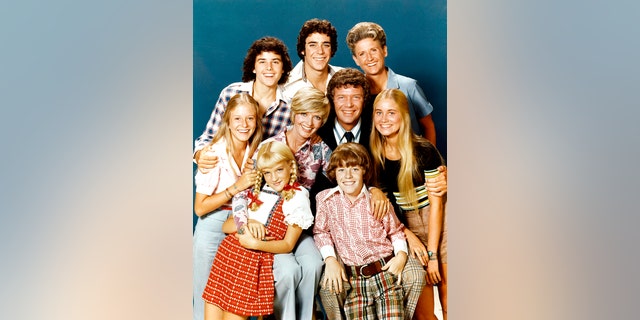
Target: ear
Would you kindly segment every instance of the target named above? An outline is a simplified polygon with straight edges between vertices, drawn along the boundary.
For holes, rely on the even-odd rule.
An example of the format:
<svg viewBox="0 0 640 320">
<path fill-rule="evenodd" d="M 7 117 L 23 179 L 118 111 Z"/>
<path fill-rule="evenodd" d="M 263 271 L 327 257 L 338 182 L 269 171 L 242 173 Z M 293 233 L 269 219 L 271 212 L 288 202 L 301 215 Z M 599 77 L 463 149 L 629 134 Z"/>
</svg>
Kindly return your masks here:
<svg viewBox="0 0 640 320">
<path fill-rule="evenodd" d="M 387 48 L 386 44 L 383 48 L 384 57 L 386 58 L 388 54 Z"/>
<path fill-rule="evenodd" d="M 358 60 L 357 60 L 355 55 L 352 55 L 352 58 L 356 65 L 358 65 L 360 68 L 359 62 L 358 64 Z"/>
<path fill-rule="evenodd" d="M 256 72 L 254 68 L 252 72 L 255 74 Z"/>
</svg>

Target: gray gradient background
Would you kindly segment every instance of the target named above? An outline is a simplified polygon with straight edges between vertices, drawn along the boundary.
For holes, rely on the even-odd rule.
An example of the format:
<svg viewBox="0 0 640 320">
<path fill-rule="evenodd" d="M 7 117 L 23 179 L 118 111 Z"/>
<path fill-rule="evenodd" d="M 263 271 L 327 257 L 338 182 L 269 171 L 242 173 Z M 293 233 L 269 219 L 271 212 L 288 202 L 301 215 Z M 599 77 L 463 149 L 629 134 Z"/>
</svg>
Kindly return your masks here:
<svg viewBox="0 0 640 320">
<path fill-rule="evenodd" d="M 28 0 L 0 5 L 0 138 L 3 153 L 0 180 L 0 319 L 189 319 L 191 311 L 191 220 L 184 212 L 191 206 L 192 64 L 192 5 L 190 1 L 58 1 L 54 3 Z M 638 111 L 640 32 L 637 25 L 640 5 L 633 1 L 534 1 L 527 2 L 501 1 L 451 1 L 448 6 L 448 161 L 450 169 L 449 221 L 450 225 L 450 317 L 454 319 L 635 319 L 639 292 L 637 192 L 640 134 Z"/>
</svg>

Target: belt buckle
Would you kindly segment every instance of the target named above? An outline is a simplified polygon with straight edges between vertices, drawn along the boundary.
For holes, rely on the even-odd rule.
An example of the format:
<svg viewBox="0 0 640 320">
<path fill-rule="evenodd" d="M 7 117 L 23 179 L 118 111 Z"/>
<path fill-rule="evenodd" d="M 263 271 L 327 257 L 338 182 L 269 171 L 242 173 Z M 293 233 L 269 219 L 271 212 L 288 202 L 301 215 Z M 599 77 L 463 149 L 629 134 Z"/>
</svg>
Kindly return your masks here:
<svg viewBox="0 0 640 320">
<path fill-rule="evenodd" d="M 370 278 L 373 275 L 364 275 L 363 273 L 363 269 L 369 266 L 371 264 L 366 264 L 368 265 L 362 265 L 359 269 L 360 276 L 366 279 Z"/>
</svg>

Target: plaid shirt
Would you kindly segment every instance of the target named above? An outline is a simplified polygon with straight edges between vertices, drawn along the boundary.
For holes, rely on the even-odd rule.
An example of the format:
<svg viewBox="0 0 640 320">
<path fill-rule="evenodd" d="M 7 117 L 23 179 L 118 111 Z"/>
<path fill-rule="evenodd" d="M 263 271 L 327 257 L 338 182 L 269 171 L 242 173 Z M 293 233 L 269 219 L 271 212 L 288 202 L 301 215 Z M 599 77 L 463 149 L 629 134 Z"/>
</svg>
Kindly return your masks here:
<svg viewBox="0 0 640 320">
<path fill-rule="evenodd" d="M 345 265 L 353 266 L 367 264 L 388 256 L 394 252 L 403 251 L 408 252 L 406 239 L 403 231 L 404 227 L 393 211 L 388 212 L 381 220 L 376 220 L 371 213 L 370 202 L 370 194 L 365 185 L 354 203 L 350 202 L 338 186 L 321 192 L 316 197 L 317 209 L 314 230 L 314 240 L 323 257 L 335 256 L 334 246 Z"/>
<path fill-rule="evenodd" d="M 241 92 L 246 92 L 252 95 L 252 90 L 254 81 L 248 82 L 237 82 L 231 84 L 222 90 L 218 100 L 205 129 L 201 136 L 197 138 L 194 144 L 194 153 L 203 148 L 210 142 L 214 134 L 216 133 L 222 122 L 222 118 L 228 102 L 233 96 Z M 276 99 L 269 107 L 262 120 L 264 128 L 264 133 L 262 139 L 268 138 L 284 130 L 285 127 L 290 124 L 290 117 L 291 111 L 288 100 L 284 98 L 282 86 L 279 85 L 276 91 Z"/>
</svg>

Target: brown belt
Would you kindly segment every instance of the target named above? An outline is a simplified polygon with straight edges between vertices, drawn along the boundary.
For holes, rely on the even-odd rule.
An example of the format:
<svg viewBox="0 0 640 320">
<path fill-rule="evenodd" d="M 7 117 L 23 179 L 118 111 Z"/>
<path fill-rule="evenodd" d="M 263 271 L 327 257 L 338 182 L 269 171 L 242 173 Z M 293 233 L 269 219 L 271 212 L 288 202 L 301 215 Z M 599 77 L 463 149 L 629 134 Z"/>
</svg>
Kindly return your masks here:
<svg viewBox="0 0 640 320">
<path fill-rule="evenodd" d="M 392 259 L 394 255 L 389 255 L 388 257 L 380 259 L 371 263 L 365 265 L 355 266 L 345 266 L 345 270 L 348 277 L 354 276 L 368 278 L 377 274 L 382 271 L 382 267 Z"/>
</svg>

